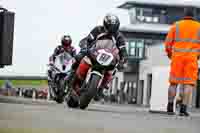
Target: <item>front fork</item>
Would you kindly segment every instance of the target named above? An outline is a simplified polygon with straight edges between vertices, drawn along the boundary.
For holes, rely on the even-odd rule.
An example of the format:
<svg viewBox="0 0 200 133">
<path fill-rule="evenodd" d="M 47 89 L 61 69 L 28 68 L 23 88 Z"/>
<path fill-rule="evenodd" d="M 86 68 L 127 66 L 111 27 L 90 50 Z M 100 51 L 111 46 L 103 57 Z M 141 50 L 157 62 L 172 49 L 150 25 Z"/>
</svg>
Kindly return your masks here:
<svg viewBox="0 0 200 133">
<path fill-rule="evenodd" d="M 85 80 L 87 85 L 87 83 L 88 83 L 91 76 L 93 74 L 97 75 L 101 77 L 99 83 L 98 81 L 98 85 L 97 88 L 98 90 L 101 85 L 104 78 L 104 74 L 99 73 L 101 72 L 95 71 L 94 71 L 90 69 L 88 72 L 87 77 L 86 75 L 86 80 Z"/>
</svg>

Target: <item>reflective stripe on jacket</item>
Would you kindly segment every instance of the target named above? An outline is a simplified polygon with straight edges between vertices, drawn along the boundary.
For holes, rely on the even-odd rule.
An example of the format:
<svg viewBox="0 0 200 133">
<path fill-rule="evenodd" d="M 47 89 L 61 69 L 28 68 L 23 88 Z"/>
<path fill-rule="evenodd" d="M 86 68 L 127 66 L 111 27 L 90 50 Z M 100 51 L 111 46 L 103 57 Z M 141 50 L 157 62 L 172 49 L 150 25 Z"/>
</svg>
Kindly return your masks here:
<svg viewBox="0 0 200 133">
<path fill-rule="evenodd" d="M 168 54 L 173 55 L 185 56 L 198 57 L 196 56 L 200 55 L 200 23 L 194 20 L 193 18 L 189 17 L 185 17 L 184 19 L 179 21 L 172 25 L 171 29 L 170 30 L 167 35 L 165 42 L 165 49 L 167 53 Z"/>
</svg>

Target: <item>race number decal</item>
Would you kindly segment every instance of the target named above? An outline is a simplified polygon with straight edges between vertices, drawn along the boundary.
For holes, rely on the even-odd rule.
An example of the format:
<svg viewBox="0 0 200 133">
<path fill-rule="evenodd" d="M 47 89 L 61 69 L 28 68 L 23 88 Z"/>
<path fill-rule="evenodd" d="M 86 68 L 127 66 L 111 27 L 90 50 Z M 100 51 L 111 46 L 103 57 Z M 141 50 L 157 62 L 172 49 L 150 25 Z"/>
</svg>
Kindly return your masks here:
<svg viewBox="0 0 200 133">
<path fill-rule="evenodd" d="M 104 50 L 99 50 L 98 53 L 99 53 L 97 57 L 97 62 L 102 65 L 106 66 L 110 65 L 111 61 L 112 63 L 113 58 L 114 58 L 112 54 L 107 52 Z"/>
<path fill-rule="evenodd" d="M 111 56 L 104 53 L 102 53 L 100 57 L 99 61 L 105 62 L 109 60 L 110 57 L 111 59 Z"/>
</svg>

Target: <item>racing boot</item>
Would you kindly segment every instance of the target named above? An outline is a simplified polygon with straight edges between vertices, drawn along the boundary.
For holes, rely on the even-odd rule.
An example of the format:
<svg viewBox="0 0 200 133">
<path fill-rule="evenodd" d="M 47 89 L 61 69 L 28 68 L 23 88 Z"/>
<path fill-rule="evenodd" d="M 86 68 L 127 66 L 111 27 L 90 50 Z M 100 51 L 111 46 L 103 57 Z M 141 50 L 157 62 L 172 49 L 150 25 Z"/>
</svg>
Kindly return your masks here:
<svg viewBox="0 0 200 133">
<path fill-rule="evenodd" d="M 68 106 L 72 108 L 77 108 L 78 107 L 80 103 L 79 98 L 80 94 L 79 87 L 79 80 L 76 75 L 75 75 L 71 82 L 72 88 L 72 89 L 68 97 L 65 98 L 65 102 L 66 101 Z"/>
<path fill-rule="evenodd" d="M 175 114 L 174 111 L 174 103 L 172 102 L 173 103 L 169 102 L 167 106 L 167 111 L 168 115 L 174 115 Z"/>
<path fill-rule="evenodd" d="M 188 117 L 189 115 L 189 113 L 187 111 L 187 105 L 181 104 L 180 107 L 180 111 L 179 115 L 181 116 L 185 116 Z"/>
</svg>

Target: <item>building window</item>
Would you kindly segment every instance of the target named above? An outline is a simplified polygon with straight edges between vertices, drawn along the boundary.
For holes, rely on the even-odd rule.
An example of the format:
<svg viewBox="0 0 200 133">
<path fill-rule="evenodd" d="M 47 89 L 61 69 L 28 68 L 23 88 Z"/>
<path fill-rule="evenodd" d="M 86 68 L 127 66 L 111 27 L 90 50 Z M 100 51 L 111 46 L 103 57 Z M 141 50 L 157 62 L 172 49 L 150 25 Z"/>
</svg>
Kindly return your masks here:
<svg viewBox="0 0 200 133">
<path fill-rule="evenodd" d="M 136 19 L 138 22 L 149 23 L 166 23 L 166 11 L 164 9 L 148 8 L 136 8 Z"/>
<path fill-rule="evenodd" d="M 129 53 L 131 56 L 135 56 L 136 54 L 136 42 L 135 41 L 131 41 L 129 45 Z"/>
<path fill-rule="evenodd" d="M 144 54 L 144 42 L 142 41 L 138 41 L 137 46 L 138 52 L 138 56 L 139 58 L 143 58 Z"/>
<path fill-rule="evenodd" d="M 195 18 L 199 21 L 200 21 L 200 9 L 196 9 L 196 13 L 195 16 L 196 14 Z"/>
<path fill-rule="evenodd" d="M 164 44 L 163 46 L 163 40 L 148 39 L 140 38 L 142 39 L 131 38 L 129 39 L 127 39 L 126 42 L 126 47 L 128 54 L 129 58 L 132 59 L 144 59 L 148 58 L 148 48 L 154 45 L 161 45 L 163 48 Z"/>
<path fill-rule="evenodd" d="M 129 18 L 131 24 L 137 23 L 136 22 L 136 8 L 133 8 L 129 9 L 129 10 L 128 14 L 129 12 L 129 16 L 130 20 Z"/>
<path fill-rule="evenodd" d="M 166 9 L 167 24 L 172 24 L 177 21 L 183 18 L 184 17 L 184 13 L 182 12 L 184 12 L 184 8 L 182 7 L 178 8 L 170 8 Z"/>
<path fill-rule="evenodd" d="M 156 22 L 158 22 L 158 17 L 154 16 L 153 15 L 153 10 L 150 8 L 137 8 L 136 11 L 136 19 L 141 22 L 152 23 L 155 21 Z"/>
<path fill-rule="evenodd" d="M 130 58 L 136 58 L 140 59 L 144 58 L 145 54 L 145 47 L 144 40 L 140 39 L 142 40 L 134 39 L 133 40 L 129 40 L 127 43 L 127 48 L 128 54 Z"/>
<path fill-rule="evenodd" d="M 138 23 L 136 22 L 143 23 L 152 23 L 167 24 L 171 24 L 181 19 L 184 15 L 183 13 L 184 9 L 183 7 L 177 8 L 163 8 L 159 7 L 149 8 L 144 7 L 142 8 L 135 7 L 130 9 L 129 8 L 130 22 L 133 23 Z M 196 16 L 195 16 L 199 21 L 200 19 L 200 14 L 199 16 L 200 9 L 197 9 L 193 11 L 196 12 Z"/>
</svg>

